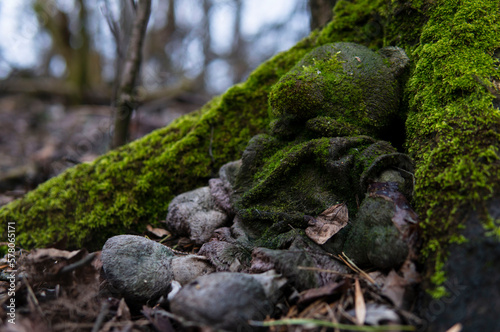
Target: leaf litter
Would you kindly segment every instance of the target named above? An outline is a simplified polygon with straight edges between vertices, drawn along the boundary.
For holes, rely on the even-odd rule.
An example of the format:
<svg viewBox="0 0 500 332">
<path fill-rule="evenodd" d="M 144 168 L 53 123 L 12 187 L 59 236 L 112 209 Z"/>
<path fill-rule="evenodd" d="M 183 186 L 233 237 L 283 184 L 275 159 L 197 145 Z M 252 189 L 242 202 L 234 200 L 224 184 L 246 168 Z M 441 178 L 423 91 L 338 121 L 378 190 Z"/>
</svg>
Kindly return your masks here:
<svg viewBox="0 0 500 332">
<path fill-rule="evenodd" d="M 89 253 L 85 250 L 68 251 L 51 248 L 34 250 L 30 252 L 18 251 L 18 278 L 16 290 L 17 317 L 16 325 L 6 324 L 5 304 L 9 301 L 7 281 L 0 281 L 0 315 L 4 323 L 0 330 L 13 332 L 30 331 L 38 332 L 53 331 L 156 331 L 165 332 L 188 331 L 209 331 L 205 328 L 182 320 L 170 313 L 166 301 L 134 311 L 124 300 L 112 297 L 103 285 L 105 281 L 101 276 L 100 252 Z M 357 267 L 345 254 L 337 259 L 347 262 L 352 270 L 352 274 L 343 274 L 335 281 L 318 288 L 308 289 L 296 295 L 290 294 L 281 305 L 274 316 L 252 324 L 265 327 L 270 331 L 325 331 L 329 328 L 335 331 L 402 331 L 413 330 L 422 322 L 407 310 L 404 295 L 407 287 L 414 287 L 421 280 L 413 262 L 409 258 L 398 271 L 393 270 L 386 274 L 378 271 L 366 272 Z M 149 233 L 168 245 L 186 251 L 192 251 L 193 247 L 182 238 L 176 239 L 165 233 L 151 229 Z M 348 219 L 347 213 L 340 217 L 343 207 L 339 205 L 324 212 L 325 217 Z M 3 273 L 8 273 L 6 261 L 0 261 Z"/>
</svg>

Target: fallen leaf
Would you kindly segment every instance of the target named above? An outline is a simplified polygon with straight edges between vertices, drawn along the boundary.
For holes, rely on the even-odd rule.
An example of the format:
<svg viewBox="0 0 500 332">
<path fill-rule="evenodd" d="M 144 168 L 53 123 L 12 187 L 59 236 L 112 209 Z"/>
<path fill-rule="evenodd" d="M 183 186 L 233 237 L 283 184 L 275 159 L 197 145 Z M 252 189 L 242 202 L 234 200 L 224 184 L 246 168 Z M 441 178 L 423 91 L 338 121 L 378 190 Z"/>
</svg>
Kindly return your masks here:
<svg viewBox="0 0 500 332">
<path fill-rule="evenodd" d="M 400 319 L 398 315 L 394 310 L 387 306 L 374 303 L 371 303 L 366 305 L 366 316 L 365 323 L 376 326 L 377 325 L 384 325 L 389 323 L 394 324 L 399 324 L 401 323 Z"/>
<path fill-rule="evenodd" d="M 147 319 L 155 328 L 159 332 L 174 332 L 175 330 L 172 325 L 166 311 L 158 307 L 152 308 L 143 305 L 142 313 Z"/>
<path fill-rule="evenodd" d="M 385 280 L 384 285 L 381 290 L 382 294 L 389 298 L 394 304 L 397 308 L 401 307 L 403 301 L 403 297 L 405 292 L 405 288 L 409 283 L 402 277 L 397 274 L 395 270 L 391 270 L 387 276 Z"/>
<path fill-rule="evenodd" d="M 318 244 L 322 245 L 330 239 L 334 235 L 347 225 L 348 221 L 348 210 L 345 203 L 341 203 L 333 206 L 324 211 L 316 218 L 312 218 L 308 221 L 310 226 L 306 228 L 305 232 L 308 237 Z"/>
<path fill-rule="evenodd" d="M 321 298 L 328 297 L 342 292 L 346 285 L 345 279 L 343 281 L 336 283 L 330 283 L 324 286 L 317 288 L 309 289 L 305 291 L 300 293 L 300 297 L 297 303 L 301 305 L 310 303 Z"/>
<path fill-rule="evenodd" d="M 78 255 L 82 253 L 82 250 L 70 251 L 61 250 L 53 248 L 46 248 L 44 249 L 37 249 L 33 251 L 29 254 L 27 258 L 33 261 L 38 261 L 43 260 L 48 258 L 55 259 L 71 259 Z"/>
<path fill-rule="evenodd" d="M 364 299 L 360 286 L 359 281 L 357 278 L 355 281 L 355 309 L 356 319 L 357 325 L 364 325 L 365 320 L 366 316 L 366 308 Z"/>
<path fill-rule="evenodd" d="M 147 230 L 151 233 L 158 237 L 163 237 L 171 235 L 171 233 L 164 229 L 160 228 L 154 228 L 150 225 L 147 225 Z"/>
<path fill-rule="evenodd" d="M 462 324 L 460 323 L 456 323 L 458 324 L 453 325 L 451 328 L 446 331 L 447 332 L 460 332 L 462 329 Z"/>
</svg>

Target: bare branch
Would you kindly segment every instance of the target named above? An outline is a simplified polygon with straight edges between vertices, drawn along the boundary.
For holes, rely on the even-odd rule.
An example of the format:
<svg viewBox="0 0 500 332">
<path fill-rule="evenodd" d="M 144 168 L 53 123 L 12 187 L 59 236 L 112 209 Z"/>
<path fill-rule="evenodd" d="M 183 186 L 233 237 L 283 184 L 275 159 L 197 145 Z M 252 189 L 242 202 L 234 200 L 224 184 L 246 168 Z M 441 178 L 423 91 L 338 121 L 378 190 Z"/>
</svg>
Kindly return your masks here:
<svg viewBox="0 0 500 332">
<path fill-rule="evenodd" d="M 128 135 L 128 129 L 131 115 L 134 108 L 135 100 L 134 91 L 141 63 L 141 56 L 143 43 L 151 9 L 151 0 L 141 0 L 137 2 L 136 15 L 127 53 L 126 61 L 123 67 L 123 73 L 119 88 L 114 131 L 111 148 L 116 148 L 126 143 Z"/>
</svg>

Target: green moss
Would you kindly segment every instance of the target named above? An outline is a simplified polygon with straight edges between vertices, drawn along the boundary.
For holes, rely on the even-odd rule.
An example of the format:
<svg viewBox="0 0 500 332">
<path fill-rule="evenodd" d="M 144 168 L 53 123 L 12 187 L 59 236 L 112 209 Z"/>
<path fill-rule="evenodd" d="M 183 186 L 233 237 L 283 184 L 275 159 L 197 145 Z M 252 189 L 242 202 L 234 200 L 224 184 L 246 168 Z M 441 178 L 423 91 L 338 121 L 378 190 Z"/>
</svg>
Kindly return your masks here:
<svg viewBox="0 0 500 332">
<path fill-rule="evenodd" d="M 367 136 L 349 137 L 325 137 L 317 139 L 305 139 L 300 136 L 294 141 L 279 141 L 266 134 L 253 138 L 243 155 L 242 164 L 236 182 L 235 208 L 246 229 L 250 230 L 254 237 L 259 240 L 258 244 L 273 248 L 277 245 L 286 242 L 290 229 L 305 229 L 308 225 L 308 216 L 316 216 L 329 207 L 340 202 L 346 203 L 351 217 L 356 214 L 358 202 L 362 199 L 367 189 L 365 180 L 376 176 L 383 169 L 392 166 L 408 169 L 409 163 L 386 142 L 376 140 Z M 401 160 L 393 159 L 389 156 L 400 156 Z M 272 152 L 265 151 L 270 146 Z"/>
<path fill-rule="evenodd" d="M 372 49 L 378 49 L 386 46 L 395 45 L 403 48 L 408 51 L 419 42 L 420 33 L 420 29 L 426 20 L 425 9 L 426 5 L 424 1 L 404 1 L 394 0 L 390 1 L 380 0 L 360 0 L 356 1 L 344 0 L 338 0 L 334 9 L 334 17 L 332 23 L 322 30 L 319 37 L 320 43 L 327 43 L 322 41 L 332 39 L 362 44 Z"/>
<path fill-rule="evenodd" d="M 313 137 L 344 136 L 362 134 L 380 137 L 399 114 L 400 93 L 397 79 L 408 58 L 401 52 L 393 52 L 391 57 L 382 56 L 361 45 L 350 43 L 336 43 L 320 46 L 307 55 L 272 87 L 269 100 L 273 116 L 280 118 L 288 125 L 307 121 L 306 126 L 310 130 Z"/>
<path fill-rule="evenodd" d="M 414 54 L 417 60 L 414 73 L 408 84 L 411 110 L 407 121 L 408 149 L 417 162 L 416 179 L 416 203 L 423 217 L 422 226 L 425 245 L 423 252 L 424 256 L 434 262 L 434 274 L 430 280 L 438 287 L 445 279 L 443 269 L 447 254 L 448 244 L 462 240 L 457 235 L 464 226 L 460 224 L 461 214 L 464 210 L 478 209 L 481 214 L 485 201 L 500 193 L 500 155 L 499 151 L 500 133 L 500 110 L 492 105 L 494 97 L 488 90 L 493 79 L 499 81 L 498 64 L 492 56 L 495 50 L 500 48 L 500 28 L 499 1 L 450 0 L 437 2 L 429 7 L 430 19 L 421 34 L 421 42 Z M 492 234 L 498 233 L 498 226 L 484 216 L 486 229 Z M 442 295 L 442 288 L 436 288 L 434 296 Z"/>
</svg>

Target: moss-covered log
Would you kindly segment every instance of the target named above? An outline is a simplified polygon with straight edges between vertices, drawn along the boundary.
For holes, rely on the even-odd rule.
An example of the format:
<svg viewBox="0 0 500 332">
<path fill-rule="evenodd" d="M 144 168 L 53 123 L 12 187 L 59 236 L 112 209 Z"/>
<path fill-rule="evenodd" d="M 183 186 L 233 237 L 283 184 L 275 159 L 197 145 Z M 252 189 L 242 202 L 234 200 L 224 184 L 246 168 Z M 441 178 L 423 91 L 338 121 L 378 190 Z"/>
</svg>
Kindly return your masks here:
<svg viewBox="0 0 500 332">
<path fill-rule="evenodd" d="M 416 178 L 416 204 L 420 212 L 424 245 L 422 253 L 427 269 L 426 288 L 435 299 L 424 306 L 423 313 L 434 330 L 446 330 L 454 321 L 463 323 L 466 331 L 499 330 L 498 310 L 500 303 L 499 285 L 500 281 L 500 199 L 500 121 L 499 98 L 500 1 L 450 0 L 433 2 L 427 9 L 429 20 L 425 25 L 421 34 L 420 43 L 414 53 L 415 69 L 408 84 L 410 111 L 407 122 L 407 147 L 417 163 Z"/>
</svg>

